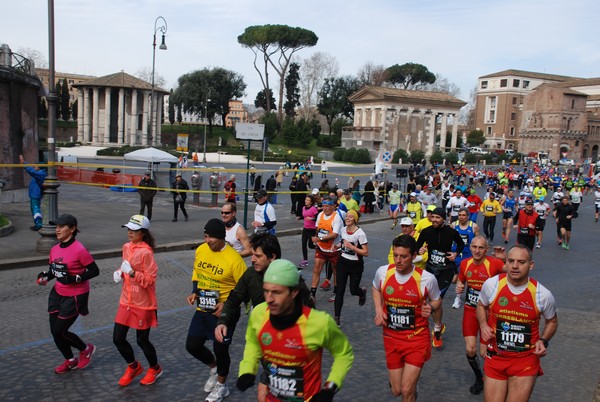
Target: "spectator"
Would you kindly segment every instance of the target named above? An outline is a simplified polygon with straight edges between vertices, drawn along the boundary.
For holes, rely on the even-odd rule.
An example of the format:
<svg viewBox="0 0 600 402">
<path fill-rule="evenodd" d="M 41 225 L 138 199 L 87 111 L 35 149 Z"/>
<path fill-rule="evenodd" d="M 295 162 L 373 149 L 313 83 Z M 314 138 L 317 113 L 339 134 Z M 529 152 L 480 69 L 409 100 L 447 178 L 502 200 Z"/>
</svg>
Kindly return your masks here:
<svg viewBox="0 0 600 402">
<path fill-rule="evenodd" d="M 25 167 L 26 172 L 31 176 L 28 193 L 30 201 L 30 207 L 34 224 L 30 229 L 37 232 L 42 226 L 41 200 L 43 195 L 43 184 L 47 175 L 46 170 L 37 165 L 33 167 Z M 23 155 L 19 155 L 19 160 L 21 164 L 26 164 Z"/>
</svg>

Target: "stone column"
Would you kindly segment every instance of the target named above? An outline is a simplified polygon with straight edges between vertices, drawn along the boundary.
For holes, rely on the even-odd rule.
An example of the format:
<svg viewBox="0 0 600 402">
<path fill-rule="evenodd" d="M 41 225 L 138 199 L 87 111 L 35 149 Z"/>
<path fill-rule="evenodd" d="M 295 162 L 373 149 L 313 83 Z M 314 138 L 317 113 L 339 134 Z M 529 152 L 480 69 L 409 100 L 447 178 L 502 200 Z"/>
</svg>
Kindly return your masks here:
<svg viewBox="0 0 600 402">
<path fill-rule="evenodd" d="M 130 126 L 128 142 L 131 146 L 135 145 L 137 129 L 138 125 L 138 121 L 137 92 L 137 88 L 132 90 L 131 113 L 131 122 Z"/>
<path fill-rule="evenodd" d="M 148 130 L 149 100 L 149 96 L 150 92 L 148 91 L 143 91 L 143 102 L 142 135 L 142 144 L 140 144 L 145 146 L 148 145 Z"/>
<path fill-rule="evenodd" d="M 426 154 L 430 156 L 433 153 L 435 149 L 435 139 L 436 135 L 435 131 L 436 123 L 436 116 L 435 112 L 432 111 L 430 116 L 430 120 L 429 129 L 427 133 L 428 142 L 427 143 L 427 149 Z"/>
<path fill-rule="evenodd" d="M 443 113 L 442 116 L 441 126 L 440 141 L 440 149 L 444 152 L 445 152 L 446 144 L 446 139 L 447 133 L 446 135 L 447 127 L 447 117 L 448 117 L 446 113 Z"/>
<path fill-rule="evenodd" d="M 458 115 L 454 114 L 453 118 L 452 131 L 451 144 L 452 150 L 456 150 L 457 146 L 458 132 Z"/>
<path fill-rule="evenodd" d="M 92 141 L 94 144 L 98 144 L 100 140 L 98 136 L 99 126 L 99 88 L 93 88 L 92 111 L 93 114 L 92 119 Z"/>
<path fill-rule="evenodd" d="M 161 93 L 157 98 L 157 102 L 156 125 L 156 129 L 154 132 L 155 134 L 153 138 L 153 146 L 161 146 L 161 141 L 162 123 L 164 108 L 163 110 L 162 103 L 164 97 Z"/>
<path fill-rule="evenodd" d="M 90 105 L 89 88 L 85 87 L 83 89 L 84 104 L 83 102 L 83 132 L 84 142 L 88 143 L 91 139 L 90 134 Z"/>
<path fill-rule="evenodd" d="M 118 106 L 118 143 L 122 143 L 123 136 L 124 132 L 124 89 L 120 87 L 119 91 Z"/>
<path fill-rule="evenodd" d="M 83 110 L 84 104 L 84 100 L 83 89 L 79 88 L 78 90 L 77 113 L 78 113 L 77 124 L 77 141 L 83 143 L 84 141 L 84 114 Z"/>
<path fill-rule="evenodd" d="M 110 132 L 111 110 L 111 88 L 106 87 L 105 90 L 105 122 L 104 127 L 105 125 L 104 134 L 104 143 L 107 144 L 110 142 Z"/>
</svg>

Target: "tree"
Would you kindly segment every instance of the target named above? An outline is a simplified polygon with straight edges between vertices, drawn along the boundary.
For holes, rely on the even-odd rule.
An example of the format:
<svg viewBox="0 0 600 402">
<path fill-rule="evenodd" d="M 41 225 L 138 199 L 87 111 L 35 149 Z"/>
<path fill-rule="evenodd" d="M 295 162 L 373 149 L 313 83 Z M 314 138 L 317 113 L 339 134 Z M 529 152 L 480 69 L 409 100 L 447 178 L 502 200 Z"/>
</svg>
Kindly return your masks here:
<svg viewBox="0 0 600 402">
<path fill-rule="evenodd" d="M 284 109 L 286 116 L 290 117 L 294 117 L 296 113 L 295 111 L 296 107 L 300 105 L 299 99 L 300 97 L 300 93 L 298 85 L 299 81 L 299 72 L 300 66 L 296 63 L 291 63 L 289 67 L 288 73 L 285 79 L 286 101 L 284 105 Z"/>
<path fill-rule="evenodd" d="M 61 87 L 60 96 L 57 101 L 62 105 L 60 107 L 62 120 L 66 121 L 70 120 L 71 115 L 70 100 L 70 95 L 68 83 L 66 79 L 62 79 L 60 83 Z"/>
<path fill-rule="evenodd" d="M 183 119 L 182 112 L 183 108 L 181 104 L 178 104 L 177 107 L 177 121 L 180 125 L 181 124 Z"/>
<path fill-rule="evenodd" d="M 270 112 L 271 113 L 265 113 L 259 120 L 260 124 L 264 124 L 264 136 L 270 140 L 274 138 L 279 130 L 277 117 L 274 113 Z"/>
<path fill-rule="evenodd" d="M 385 66 L 381 65 L 376 65 L 369 61 L 364 66 L 360 68 L 357 74 L 357 78 L 361 86 L 365 85 L 382 86 L 387 80 L 387 74 Z"/>
<path fill-rule="evenodd" d="M 468 133 L 467 138 L 467 143 L 471 146 L 478 146 L 484 143 L 486 139 L 485 140 L 485 135 L 483 131 L 481 130 L 472 130 Z"/>
<path fill-rule="evenodd" d="M 38 118 L 41 119 L 47 119 L 48 117 L 48 111 L 46 99 L 45 97 L 41 97 L 39 98 L 38 111 Z"/>
<path fill-rule="evenodd" d="M 62 103 L 61 101 L 62 97 L 62 86 L 60 80 L 57 80 L 56 84 L 55 85 L 55 94 L 56 98 L 55 107 L 55 117 L 57 120 L 61 118 L 62 113 L 61 109 Z"/>
<path fill-rule="evenodd" d="M 135 75 L 138 78 L 147 82 L 151 84 L 152 82 L 152 70 L 148 67 L 143 67 L 138 69 Z M 155 72 L 154 77 L 154 81 L 155 87 L 164 88 L 166 85 L 166 79 L 156 71 Z"/>
<path fill-rule="evenodd" d="M 431 164 L 438 163 L 438 164 L 443 162 L 444 158 L 444 156 L 440 149 L 436 149 L 438 150 L 433 151 L 429 159 L 429 161 Z"/>
<path fill-rule="evenodd" d="M 254 66 L 260 77 L 264 88 L 267 93 L 269 88 L 268 73 L 268 66 L 270 65 L 278 75 L 280 80 L 278 111 L 278 120 L 280 124 L 283 122 L 283 103 L 284 79 L 293 55 L 298 51 L 306 47 L 310 47 L 316 45 L 318 38 L 314 32 L 300 27 L 290 27 L 286 25 L 263 25 L 261 26 L 251 26 L 246 28 L 243 34 L 238 36 L 238 41 L 242 46 L 250 49 L 254 54 Z M 264 65 L 264 77 L 257 65 L 258 53 L 262 54 Z M 271 111 L 271 105 L 267 102 L 267 112 Z"/>
<path fill-rule="evenodd" d="M 76 99 L 71 105 L 71 115 L 72 119 L 76 121 L 78 118 L 78 100 Z"/>
<path fill-rule="evenodd" d="M 387 81 L 394 86 L 399 86 L 405 89 L 420 89 L 423 84 L 433 84 L 437 77 L 423 65 L 415 63 L 406 63 L 402 65 L 396 64 L 386 69 Z"/>
<path fill-rule="evenodd" d="M 420 163 L 425 157 L 425 152 L 421 150 L 412 150 L 409 157 L 411 162 L 414 163 Z"/>
<path fill-rule="evenodd" d="M 246 86 L 241 75 L 219 67 L 210 69 L 206 68 L 182 75 L 178 80 L 178 87 L 174 91 L 172 97 L 174 102 L 178 104 L 184 112 L 200 115 L 208 121 L 210 131 L 212 131 L 212 124 L 215 114 L 221 115 L 224 128 L 226 123 L 225 118 L 229 111 L 229 100 L 242 97 Z"/>
<path fill-rule="evenodd" d="M 40 68 L 48 68 L 48 64 L 46 59 L 44 55 L 39 51 L 31 48 L 25 47 L 21 47 L 17 49 L 16 53 L 27 58 L 28 59 L 33 62 L 35 67 Z"/>
<path fill-rule="evenodd" d="M 303 60 L 300 69 L 300 101 L 302 106 L 300 112 L 302 116 L 307 118 L 315 114 L 314 110 L 318 101 L 318 94 L 326 78 L 331 78 L 338 75 L 339 65 L 336 59 L 328 53 L 316 52 L 308 58 Z"/>
<path fill-rule="evenodd" d="M 175 120 L 175 103 L 173 100 L 173 89 L 171 89 L 170 92 L 169 100 L 168 113 L 168 119 L 171 125 L 174 124 Z"/>
<path fill-rule="evenodd" d="M 456 97 L 460 96 L 461 91 L 459 87 L 455 84 L 450 82 L 447 78 L 442 77 L 440 74 L 436 74 L 435 82 L 428 84 L 424 84 L 421 89 L 426 91 L 439 92 L 445 93 L 452 96 Z"/>
<path fill-rule="evenodd" d="M 347 77 L 333 78 L 327 78 L 319 93 L 319 101 L 317 105 L 318 111 L 325 117 L 329 127 L 330 136 L 332 132 L 332 124 L 335 119 L 340 116 L 344 116 L 350 119 L 353 119 L 354 108 L 348 98 L 351 94 L 358 90 L 359 84 L 355 78 L 348 76 Z"/>
<path fill-rule="evenodd" d="M 257 95 L 253 104 L 257 107 L 263 108 L 266 111 L 269 104 L 273 104 L 275 101 L 272 89 L 268 89 L 269 97 L 268 96 L 269 100 L 265 95 L 265 90 L 263 89 L 257 93 Z"/>
<path fill-rule="evenodd" d="M 407 163 L 409 159 L 409 155 L 407 151 L 403 149 L 398 149 L 394 152 L 392 160 L 394 163 L 398 163 L 399 160 L 402 159 L 403 163 Z"/>
</svg>

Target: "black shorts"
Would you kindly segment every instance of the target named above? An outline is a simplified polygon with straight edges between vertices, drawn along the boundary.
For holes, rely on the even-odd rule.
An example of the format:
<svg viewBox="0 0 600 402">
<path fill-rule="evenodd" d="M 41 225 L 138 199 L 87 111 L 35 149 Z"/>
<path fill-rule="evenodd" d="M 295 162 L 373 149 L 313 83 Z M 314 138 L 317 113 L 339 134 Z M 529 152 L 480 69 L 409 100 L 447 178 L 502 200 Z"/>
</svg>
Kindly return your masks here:
<svg viewBox="0 0 600 402">
<path fill-rule="evenodd" d="M 62 296 L 57 293 L 54 287 L 53 287 L 49 295 L 48 304 L 48 313 L 53 314 L 58 314 L 58 318 L 63 319 L 67 319 L 77 315 L 81 315 L 84 316 L 89 314 L 88 306 L 89 292 L 75 296 Z"/>
<path fill-rule="evenodd" d="M 572 224 L 571 220 L 559 220 L 558 224 L 559 228 L 563 228 L 567 231 L 571 231 Z"/>
<path fill-rule="evenodd" d="M 443 298 L 450 286 L 453 278 L 456 273 L 456 265 L 453 263 L 448 265 L 448 268 L 444 269 L 435 269 L 426 264 L 426 270 L 431 273 L 435 276 L 440 290 L 441 297 Z"/>
<path fill-rule="evenodd" d="M 527 247 L 528 247 L 532 252 L 535 245 L 535 236 L 523 234 L 519 233 L 517 236 L 517 244 L 523 245 Z"/>
<path fill-rule="evenodd" d="M 536 221 L 536 227 L 535 227 L 537 231 L 543 232 L 546 223 L 546 219 L 542 219 L 538 217 Z"/>
</svg>

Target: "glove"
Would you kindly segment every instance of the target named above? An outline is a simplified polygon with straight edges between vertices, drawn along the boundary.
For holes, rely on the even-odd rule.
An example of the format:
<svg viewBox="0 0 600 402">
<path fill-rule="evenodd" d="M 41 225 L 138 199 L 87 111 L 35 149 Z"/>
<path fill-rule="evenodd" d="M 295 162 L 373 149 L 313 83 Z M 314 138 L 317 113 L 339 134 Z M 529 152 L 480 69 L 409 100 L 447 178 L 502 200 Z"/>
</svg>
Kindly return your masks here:
<svg viewBox="0 0 600 402">
<path fill-rule="evenodd" d="M 322 390 L 315 394 L 311 400 L 311 402 L 332 402 L 335 392 L 333 389 L 322 389 Z"/>
<path fill-rule="evenodd" d="M 130 264 L 127 260 L 124 260 L 122 263 L 121 268 L 120 268 L 123 273 L 127 275 L 131 273 L 133 270 Z"/>
<path fill-rule="evenodd" d="M 247 373 L 242 375 L 237 379 L 236 386 L 242 392 L 254 385 L 255 377 L 255 375 Z"/>
<path fill-rule="evenodd" d="M 113 274 L 113 279 L 115 283 L 118 283 L 122 281 L 122 272 L 119 268 L 119 270 L 116 270 Z"/>
<path fill-rule="evenodd" d="M 45 286 L 48 283 L 49 279 L 48 273 L 44 271 L 43 271 L 39 273 L 37 277 L 37 284 L 41 286 Z"/>
<path fill-rule="evenodd" d="M 61 283 L 66 285 L 68 284 L 75 283 L 75 276 L 65 275 L 61 277 L 57 277 L 56 280 Z"/>
</svg>

